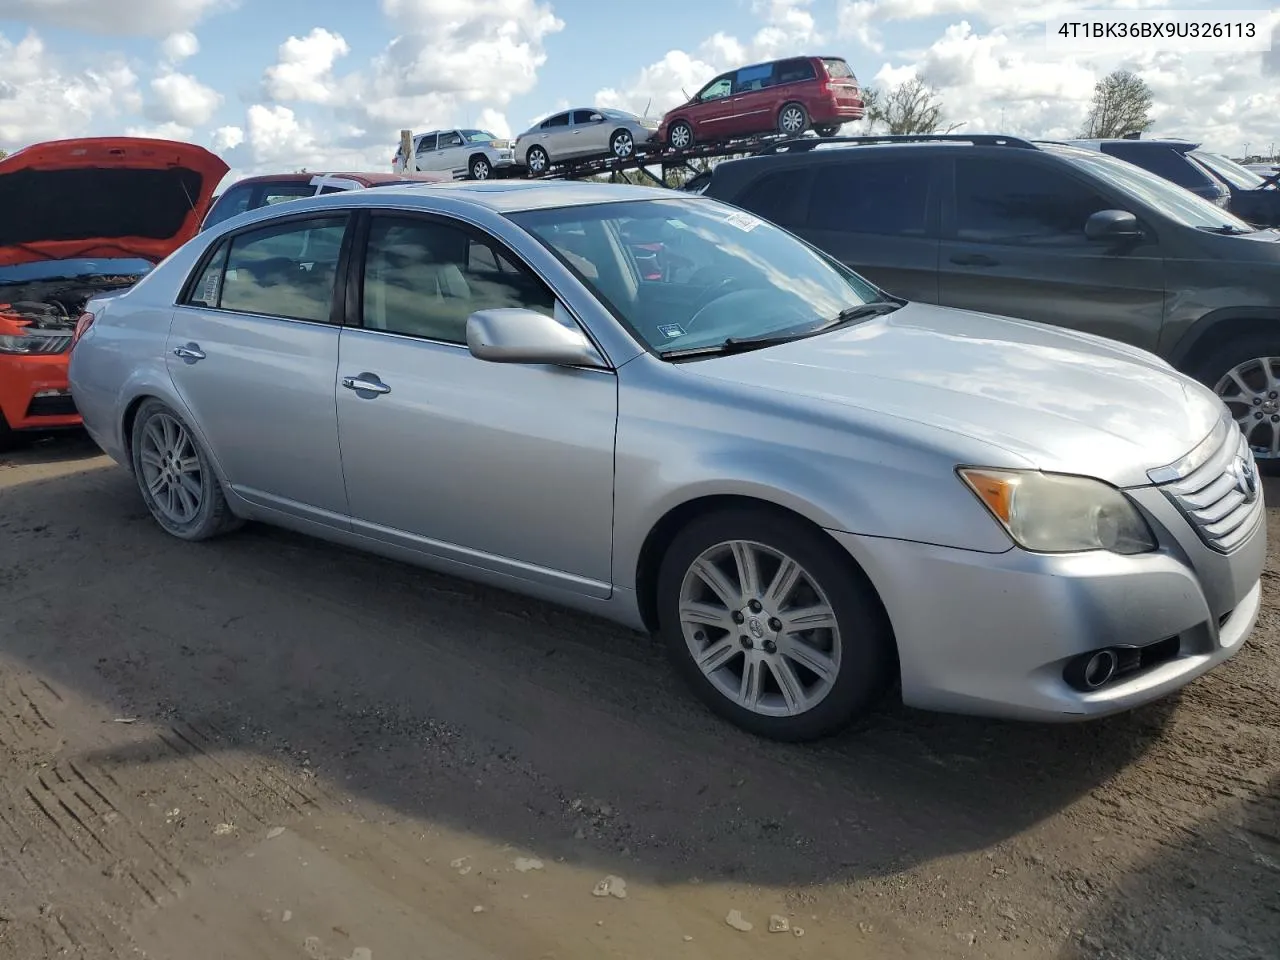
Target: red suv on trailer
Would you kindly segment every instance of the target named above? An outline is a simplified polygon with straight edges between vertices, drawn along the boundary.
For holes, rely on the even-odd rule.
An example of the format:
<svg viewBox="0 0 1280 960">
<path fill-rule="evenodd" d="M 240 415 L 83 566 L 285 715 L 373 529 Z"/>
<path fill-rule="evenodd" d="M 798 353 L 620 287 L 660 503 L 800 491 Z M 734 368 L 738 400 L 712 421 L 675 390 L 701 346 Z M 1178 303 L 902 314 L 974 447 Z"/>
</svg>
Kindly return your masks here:
<svg viewBox="0 0 1280 960">
<path fill-rule="evenodd" d="M 824 136 L 834 135 L 842 124 L 863 118 L 865 107 L 857 77 L 843 58 L 814 56 L 783 59 L 739 68 L 714 78 L 686 103 L 665 113 L 657 138 L 676 150 L 685 150 L 697 142 L 715 141 L 775 132 L 796 137 L 811 127 Z"/>
</svg>

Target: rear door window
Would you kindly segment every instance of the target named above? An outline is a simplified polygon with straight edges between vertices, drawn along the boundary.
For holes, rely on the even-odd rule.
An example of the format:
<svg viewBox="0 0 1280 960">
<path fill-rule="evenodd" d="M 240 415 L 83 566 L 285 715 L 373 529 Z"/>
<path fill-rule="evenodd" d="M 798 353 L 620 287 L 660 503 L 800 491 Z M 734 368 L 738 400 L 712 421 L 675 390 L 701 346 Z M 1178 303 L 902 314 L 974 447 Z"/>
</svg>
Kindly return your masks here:
<svg viewBox="0 0 1280 960">
<path fill-rule="evenodd" d="M 207 275 L 194 284 L 192 296 L 201 299 L 204 305 L 239 312 L 315 322 L 329 322 L 339 254 L 348 218 L 342 216 L 290 221 L 244 232 L 231 238 L 220 289 Z M 207 296 L 217 288 L 218 303 L 208 303 Z"/>
<path fill-rule="evenodd" d="M 1103 152 L 1129 162 L 1176 184 L 1190 188 L 1202 188 L 1215 182 L 1211 177 L 1199 169 L 1180 152 L 1166 146 L 1146 146 L 1130 142 L 1102 143 Z"/>
<path fill-rule="evenodd" d="M 924 237 L 927 233 L 933 161 L 923 157 L 903 157 L 894 159 L 829 162 L 816 166 L 807 222 L 809 229 L 886 236 Z"/>
<path fill-rule="evenodd" d="M 563 127 L 569 126 L 570 120 L 570 115 L 568 112 L 556 115 L 543 122 L 541 126 L 544 129 Z"/>
<path fill-rule="evenodd" d="M 776 81 L 773 64 L 765 64 L 745 67 L 737 71 L 733 89 L 734 94 L 749 93 L 775 85 Z"/>
</svg>

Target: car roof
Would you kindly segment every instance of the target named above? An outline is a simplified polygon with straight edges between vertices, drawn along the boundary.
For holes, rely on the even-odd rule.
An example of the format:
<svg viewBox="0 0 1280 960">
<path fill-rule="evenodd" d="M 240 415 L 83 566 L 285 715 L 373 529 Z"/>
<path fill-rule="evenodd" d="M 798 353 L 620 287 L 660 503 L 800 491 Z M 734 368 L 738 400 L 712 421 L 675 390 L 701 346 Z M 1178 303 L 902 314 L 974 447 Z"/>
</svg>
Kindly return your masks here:
<svg viewBox="0 0 1280 960">
<path fill-rule="evenodd" d="M 246 177 L 236 181 L 231 186 L 239 186 L 245 184 L 289 182 L 309 182 L 319 177 L 330 178 L 344 178 L 353 180 L 367 186 L 378 184 L 410 181 L 415 182 L 435 182 L 436 175 L 420 173 L 351 172 L 346 171 L 307 171 L 307 172 L 261 175 Z"/>
<path fill-rule="evenodd" d="M 1063 143 L 1098 150 L 1105 143 L 1118 143 L 1135 144 L 1168 147 L 1184 151 L 1198 149 L 1202 144 L 1181 138 L 1167 138 L 1145 138 L 1141 139 L 1121 138 L 1076 138 L 1057 141 L 1037 141 L 1048 143 Z"/>
</svg>

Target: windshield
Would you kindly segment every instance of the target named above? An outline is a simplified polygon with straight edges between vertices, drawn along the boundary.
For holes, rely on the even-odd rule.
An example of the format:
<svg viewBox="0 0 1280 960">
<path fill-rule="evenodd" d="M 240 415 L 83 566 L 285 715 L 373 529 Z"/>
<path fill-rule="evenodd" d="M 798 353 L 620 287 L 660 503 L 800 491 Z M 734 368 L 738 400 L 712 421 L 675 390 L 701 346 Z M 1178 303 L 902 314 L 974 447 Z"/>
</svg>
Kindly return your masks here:
<svg viewBox="0 0 1280 960">
<path fill-rule="evenodd" d="M 737 209 L 711 200 L 682 197 L 671 199 L 614 202 L 517 213 L 510 218 L 548 247 L 641 340 L 658 353 L 724 345 L 725 341 L 765 337 L 817 327 L 838 317 L 845 309 L 883 300 L 871 284 L 781 229 Z"/>
<path fill-rule="evenodd" d="M 1262 188 L 1266 180 L 1254 172 L 1224 156 L 1200 151 L 1193 151 L 1189 155 L 1234 188 L 1244 190 L 1253 190 Z"/>
<path fill-rule="evenodd" d="M 493 141 L 499 139 L 492 134 L 488 132 L 480 130 L 461 130 L 460 132 L 467 142 L 484 142 Z"/>
<path fill-rule="evenodd" d="M 1096 151 L 1064 146 L 1044 146 L 1047 150 L 1065 158 L 1086 172 L 1099 178 L 1123 193 L 1134 196 L 1176 222 L 1188 227 L 1219 231 L 1227 227 L 1232 233 L 1254 233 L 1255 229 L 1228 212 L 1188 190 L 1128 162 Z"/>
</svg>

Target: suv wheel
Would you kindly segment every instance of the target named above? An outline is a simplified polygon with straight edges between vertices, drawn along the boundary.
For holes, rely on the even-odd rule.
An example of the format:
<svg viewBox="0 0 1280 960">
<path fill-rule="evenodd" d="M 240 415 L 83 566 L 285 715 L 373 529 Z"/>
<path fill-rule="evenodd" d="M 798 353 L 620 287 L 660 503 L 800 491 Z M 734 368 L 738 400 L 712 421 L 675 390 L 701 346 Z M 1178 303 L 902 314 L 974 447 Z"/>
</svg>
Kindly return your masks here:
<svg viewBox="0 0 1280 960">
<path fill-rule="evenodd" d="M 660 630 L 677 669 L 712 710 L 754 734 L 789 741 L 813 739 L 836 732 L 873 705 L 885 691 L 893 674 L 894 656 L 890 629 L 874 590 L 848 556 L 823 535 L 786 516 L 747 508 L 716 512 L 695 520 L 676 537 L 662 562 L 657 587 Z"/>
<path fill-rule="evenodd" d="M 492 167 L 487 158 L 480 156 L 472 159 L 470 167 L 470 175 L 472 180 L 488 180 L 492 174 Z"/>
<path fill-rule="evenodd" d="M 527 151 L 526 161 L 529 172 L 535 175 L 540 175 L 545 173 L 550 164 L 548 155 L 545 149 L 538 145 L 534 145 Z"/>
<path fill-rule="evenodd" d="M 634 154 L 634 140 L 630 132 L 625 130 L 619 130 L 613 134 L 610 143 L 610 147 L 614 156 L 619 159 L 628 159 Z"/>
<path fill-rule="evenodd" d="M 1226 342 L 1211 350 L 1191 373 L 1194 377 L 1211 388 L 1225 403 L 1246 437 L 1258 460 L 1280 461 L 1280 337 L 1260 334 Z"/>
<path fill-rule="evenodd" d="M 671 147 L 677 150 L 687 150 L 694 144 L 694 134 L 691 126 L 685 121 L 678 121 L 669 128 L 668 135 L 668 142 Z"/>
<path fill-rule="evenodd" d="M 804 107 L 797 103 L 788 103 L 780 111 L 778 117 L 778 132 L 790 136 L 798 136 L 804 132 L 809 124 L 808 116 Z"/>
</svg>

